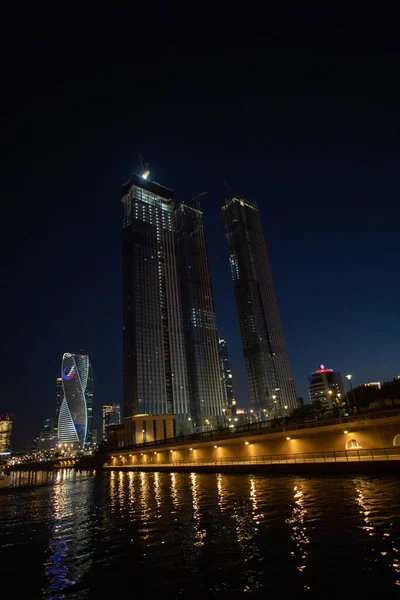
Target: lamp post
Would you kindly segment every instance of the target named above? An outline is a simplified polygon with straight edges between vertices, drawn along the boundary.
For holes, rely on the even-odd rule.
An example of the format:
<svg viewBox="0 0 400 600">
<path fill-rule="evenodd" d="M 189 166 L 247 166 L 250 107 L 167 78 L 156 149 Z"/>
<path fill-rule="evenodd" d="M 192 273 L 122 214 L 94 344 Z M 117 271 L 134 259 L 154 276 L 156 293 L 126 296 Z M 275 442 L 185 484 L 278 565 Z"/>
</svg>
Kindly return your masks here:
<svg viewBox="0 0 400 600">
<path fill-rule="evenodd" d="M 350 388 L 352 396 L 352 404 L 353 402 L 352 412 L 354 413 L 358 412 L 358 408 L 356 402 L 354 392 L 352 385 L 352 374 L 347 374 L 345 377 L 349 380 Z"/>
<path fill-rule="evenodd" d="M 273 409 L 274 411 L 274 417 L 276 420 L 277 416 L 277 397 L 276 395 L 272 395 L 272 399 L 274 403 Z"/>
</svg>

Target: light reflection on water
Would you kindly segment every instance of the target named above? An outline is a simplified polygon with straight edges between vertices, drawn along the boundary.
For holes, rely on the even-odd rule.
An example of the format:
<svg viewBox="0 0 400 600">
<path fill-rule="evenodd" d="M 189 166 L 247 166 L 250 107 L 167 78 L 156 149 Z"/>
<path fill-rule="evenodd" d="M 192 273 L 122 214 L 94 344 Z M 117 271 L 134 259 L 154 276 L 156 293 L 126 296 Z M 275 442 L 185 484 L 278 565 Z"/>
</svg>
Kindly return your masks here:
<svg viewBox="0 0 400 600">
<path fill-rule="evenodd" d="M 56 474 L 42 473 L 13 475 L 15 488 L 0 495 L 0 562 L 3 572 L 19 574 L 13 581 L 14 594 L 29 598 L 87 598 L 114 597 L 118 590 L 134 588 L 137 594 L 161 594 L 169 598 L 204 598 L 228 595 L 234 597 L 247 593 L 264 595 L 268 593 L 312 597 L 352 596 L 367 597 L 383 591 L 387 598 L 400 596 L 400 489 L 396 478 L 373 478 L 269 477 L 250 475 L 114 472 L 95 475 L 65 470 Z"/>
</svg>

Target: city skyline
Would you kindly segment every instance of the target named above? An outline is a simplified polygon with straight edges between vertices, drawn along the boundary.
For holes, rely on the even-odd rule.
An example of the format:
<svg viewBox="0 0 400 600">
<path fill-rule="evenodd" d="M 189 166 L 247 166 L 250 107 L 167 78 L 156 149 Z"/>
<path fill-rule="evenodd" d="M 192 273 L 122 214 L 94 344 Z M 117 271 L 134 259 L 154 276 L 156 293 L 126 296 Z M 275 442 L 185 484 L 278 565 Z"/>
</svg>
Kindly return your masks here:
<svg viewBox="0 0 400 600">
<path fill-rule="evenodd" d="M 242 352 L 225 243 L 220 208 L 225 183 L 258 200 L 297 394 L 306 398 L 309 372 L 321 362 L 353 375 L 353 383 L 389 379 L 398 373 L 399 334 L 397 265 L 398 179 L 398 83 L 394 76 L 398 61 L 391 39 L 382 28 L 373 47 L 363 28 L 357 32 L 356 21 L 325 22 L 329 31 L 317 32 L 304 17 L 301 28 L 288 17 L 275 33 L 244 31 L 240 45 L 234 35 L 221 42 L 221 30 L 199 40 L 193 36 L 182 53 L 180 36 L 149 37 L 145 28 L 133 37 L 84 27 L 70 46 L 71 30 L 62 22 L 55 37 L 51 31 L 33 29 L 8 41 L 4 80 L 8 93 L 2 96 L 3 109 L 0 113 L 5 154 L 1 187 L 5 203 L 3 217 L 7 225 L 2 236 L 4 337 L 9 344 L 2 363 L 7 373 L 0 402 L 0 412 L 14 412 L 15 448 L 27 447 L 47 416 L 54 414 L 54 381 L 64 349 L 86 347 L 96 368 L 98 406 L 122 395 L 121 369 L 120 184 L 138 169 L 137 150 L 149 164 L 154 179 L 168 184 L 188 199 L 208 189 L 202 203 L 210 258 L 217 323 L 228 341 L 232 368 L 239 363 Z M 243 367 L 237 392 L 239 406 L 247 397 L 246 375 Z M 74 291 L 74 304 L 69 304 L 70 290 Z"/>
</svg>

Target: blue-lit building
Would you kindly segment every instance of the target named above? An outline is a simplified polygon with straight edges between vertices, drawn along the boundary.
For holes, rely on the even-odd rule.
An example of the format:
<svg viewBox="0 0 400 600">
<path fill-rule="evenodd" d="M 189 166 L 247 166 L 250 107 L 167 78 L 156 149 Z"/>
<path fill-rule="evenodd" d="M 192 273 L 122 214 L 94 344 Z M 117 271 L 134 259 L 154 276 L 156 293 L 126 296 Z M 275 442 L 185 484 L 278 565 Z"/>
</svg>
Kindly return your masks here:
<svg viewBox="0 0 400 600">
<path fill-rule="evenodd" d="M 63 355 L 61 372 L 63 391 L 63 399 L 60 407 L 58 421 L 58 439 L 60 443 L 72 444 L 76 447 L 90 447 L 92 442 L 93 422 L 93 376 L 88 354 L 84 352 L 79 352 L 75 353 L 66 353 Z"/>
</svg>

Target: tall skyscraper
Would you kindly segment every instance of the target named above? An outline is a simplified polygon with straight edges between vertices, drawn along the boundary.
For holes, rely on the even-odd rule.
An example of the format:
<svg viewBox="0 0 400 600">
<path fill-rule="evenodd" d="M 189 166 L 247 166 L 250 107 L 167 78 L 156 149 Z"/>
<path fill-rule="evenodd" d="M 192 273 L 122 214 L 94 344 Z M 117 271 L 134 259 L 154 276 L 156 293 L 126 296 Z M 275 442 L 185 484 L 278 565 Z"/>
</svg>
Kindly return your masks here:
<svg viewBox="0 0 400 600">
<path fill-rule="evenodd" d="M 217 328 L 203 220 L 203 216 L 199 202 L 189 204 L 181 203 L 176 209 L 176 229 L 178 268 L 180 280 L 186 351 L 191 413 L 194 427 L 201 429 L 223 424 L 224 412 L 227 408 L 222 379 L 222 372 L 219 354 Z"/>
<path fill-rule="evenodd" d="M 121 422 L 121 413 L 120 404 L 113 403 L 115 404 L 107 404 L 103 405 L 102 410 L 102 439 L 107 441 L 107 434 L 106 427 L 109 425 L 119 425 Z"/>
<path fill-rule="evenodd" d="M 56 378 L 56 417 L 54 422 L 54 426 L 55 434 L 58 435 L 58 424 L 59 414 L 62 402 L 64 396 L 64 392 L 62 382 L 63 380 L 61 376 L 60 376 Z"/>
<path fill-rule="evenodd" d="M 254 410 L 261 415 L 267 411 L 277 416 L 281 416 L 295 408 L 297 404 L 295 390 L 288 359 L 280 317 L 257 204 L 243 196 L 232 194 L 222 205 L 232 278 L 234 287 L 251 402 Z"/>
<path fill-rule="evenodd" d="M 221 337 L 219 339 L 219 351 L 222 371 L 224 391 L 225 398 L 226 404 L 230 410 L 234 409 L 236 402 L 234 399 L 233 385 L 233 381 L 229 358 L 227 343 L 225 339 Z"/>
<path fill-rule="evenodd" d="M 63 398 L 59 412 L 58 427 L 58 438 L 61 443 L 66 443 L 84 447 L 85 446 L 89 447 L 91 443 L 93 419 L 92 413 L 93 409 L 93 376 L 88 354 L 85 352 L 78 352 L 76 353 L 66 353 L 63 355 L 61 371 L 63 390 Z"/>
<path fill-rule="evenodd" d="M 172 191 L 143 177 L 133 176 L 122 188 L 123 220 L 122 250 L 123 292 L 123 367 L 124 389 L 124 418 L 139 414 L 176 414 L 181 429 L 186 425 L 190 414 L 182 316 L 176 258 L 174 222 L 174 204 Z"/>
<path fill-rule="evenodd" d="M 5 414 L 7 415 L 0 416 L 0 453 L 6 453 L 10 451 L 11 447 L 11 438 L 13 422 L 13 415 L 9 414 Z"/>
</svg>

